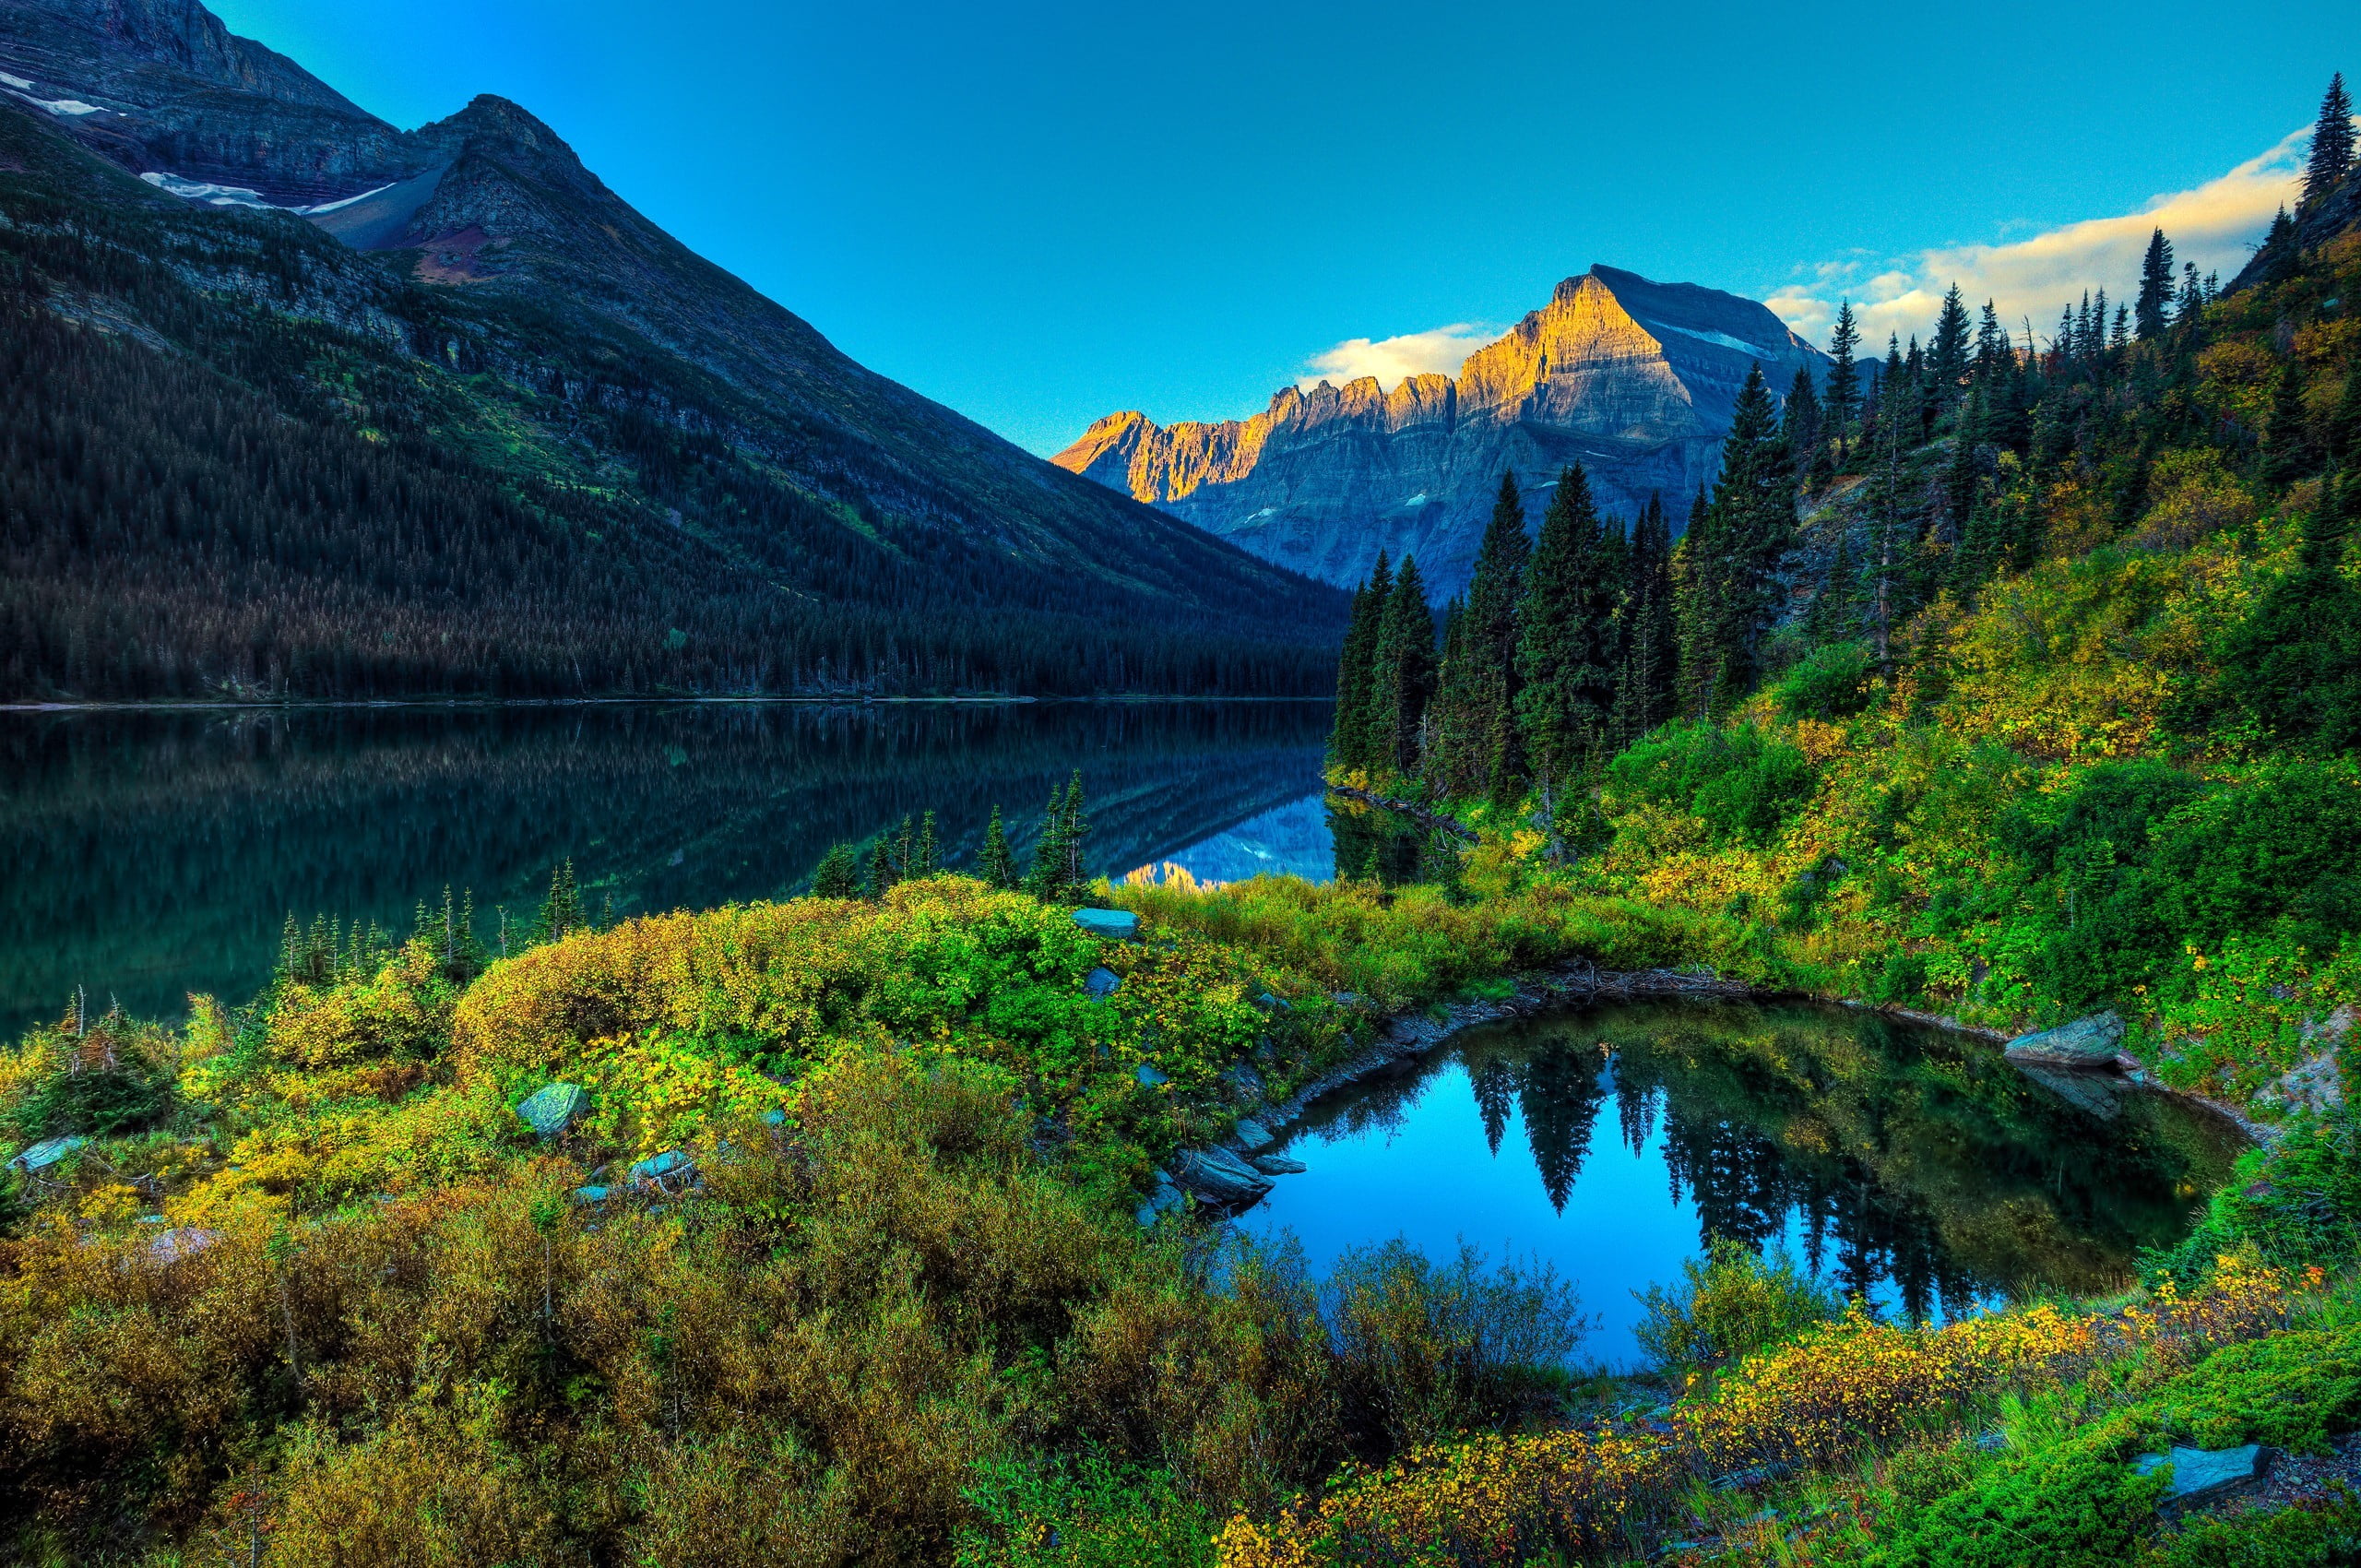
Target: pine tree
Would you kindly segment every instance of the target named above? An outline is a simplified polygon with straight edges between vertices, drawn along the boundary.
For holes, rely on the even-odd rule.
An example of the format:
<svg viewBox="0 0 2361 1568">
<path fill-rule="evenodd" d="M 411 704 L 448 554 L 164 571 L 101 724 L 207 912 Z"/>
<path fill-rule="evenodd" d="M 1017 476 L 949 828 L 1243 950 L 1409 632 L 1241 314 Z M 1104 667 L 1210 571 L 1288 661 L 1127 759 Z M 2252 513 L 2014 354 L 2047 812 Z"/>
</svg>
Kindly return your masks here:
<svg viewBox="0 0 2361 1568">
<path fill-rule="evenodd" d="M 913 880 L 919 873 L 915 871 L 916 849 L 914 818 L 907 813 L 893 841 L 894 864 L 896 882 Z"/>
<path fill-rule="evenodd" d="M 2266 284 L 2282 284 L 2293 279 L 2300 267 L 2299 244 L 2296 225 L 2284 206 L 2279 208 L 2259 253 L 2260 280 Z"/>
<path fill-rule="evenodd" d="M 1385 552 L 1381 550 L 1370 576 L 1355 593 L 1347 636 L 1340 654 L 1336 707 L 1329 746 L 1330 766 L 1347 772 L 1368 766 L 1365 746 L 1370 674 L 1380 621 L 1392 589 L 1392 575 Z"/>
<path fill-rule="evenodd" d="M 1861 392 L 1859 372 L 1855 360 L 1860 339 L 1855 316 L 1848 301 L 1841 303 L 1829 347 L 1831 364 L 1826 379 L 1823 410 L 1826 424 L 1840 450 L 1845 448 L 1852 433 L 1853 422 L 1859 410 Z"/>
<path fill-rule="evenodd" d="M 586 924 L 579 892 L 571 861 L 567 858 L 553 872 L 550 892 L 540 905 L 531 931 L 531 941 L 537 944 L 557 941 Z"/>
<path fill-rule="evenodd" d="M 1588 773 L 1608 742 L 1613 709 L 1616 668 L 1612 622 L 1621 584 L 1613 580 L 1602 530 L 1584 470 L 1578 465 L 1564 470 L 1544 519 L 1520 605 L 1518 717 L 1525 752 L 1545 789 L 1561 789 Z"/>
<path fill-rule="evenodd" d="M 929 810 L 923 814 L 908 875 L 915 879 L 933 876 L 939 868 L 939 854 L 935 812 Z"/>
<path fill-rule="evenodd" d="M 2340 72 L 2335 74 L 2324 96 L 2312 137 L 2302 203 L 2308 207 L 2321 200 L 2350 173 L 2355 162 L 2355 135 L 2352 123 L 2352 105 Z"/>
<path fill-rule="evenodd" d="M 2138 340 L 2148 341 L 2160 338 L 2169 326 L 2169 310 L 2175 296 L 2175 279 L 2172 247 L 2161 227 L 2154 228 L 2142 262 L 2135 315 L 2136 330 Z"/>
<path fill-rule="evenodd" d="M 1612 738 L 1616 750 L 1625 749 L 1673 717 L 1676 710 L 1678 648 L 1669 521 L 1659 495 L 1652 494 L 1631 531 L 1621 662 L 1619 673 Z"/>
<path fill-rule="evenodd" d="M 1032 862 L 1024 878 L 1024 890 L 1045 901 L 1050 901 L 1057 886 L 1060 870 L 1066 860 L 1065 849 L 1060 839 L 1066 815 L 1065 786 L 1061 784 L 1053 786 L 1036 842 Z"/>
<path fill-rule="evenodd" d="M 1000 807 L 996 803 L 992 808 L 978 861 L 978 876 L 995 890 L 1014 888 L 1019 880 L 1013 853 L 1006 836 Z"/>
<path fill-rule="evenodd" d="M 2301 384 L 2295 366 L 2283 366 L 2275 384 L 2273 399 L 2262 444 L 2262 478 L 2272 490 L 2283 490 L 2311 471 L 2314 466 L 2301 395 Z"/>
<path fill-rule="evenodd" d="M 891 845 L 885 837 L 882 837 L 872 844 L 868 861 L 866 893 L 871 899 L 882 899 L 897 881 Z"/>
<path fill-rule="evenodd" d="M 1837 544 L 1827 571 L 1807 612 L 1804 624 L 1808 640 L 1816 647 L 1850 640 L 1857 628 L 1857 566 L 1851 551 L 1849 529 L 1839 533 Z"/>
<path fill-rule="evenodd" d="M 1779 609 L 1777 573 L 1792 547 L 1796 514 L 1791 469 L 1759 366 L 1750 371 L 1736 403 L 1713 501 L 1694 517 L 1686 546 L 1688 579 L 1681 634 L 1683 683 L 1700 712 L 1715 712 L 1745 694 L 1756 677 L 1758 647 Z"/>
<path fill-rule="evenodd" d="M 1782 437 L 1792 462 L 1798 470 L 1808 470 L 1813 466 L 1821 443 L 1822 411 L 1809 366 L 1797 368 L 1783 410 Z"/>
<path fill-rule="evenodd" d="M 1516 723 L 1517 606 L 1531 550 L 1524 504 L 1513 471 L 1504 472 L 1493 511 L 1481 540 L 1461 619 L 1459 656 L 1453 661 L 1450 685 L 1437 694 L 1436 731 L 1442 741 L 1430 770 L 1447 797 L 1470 798 L 1481 793 L 1505 802 L 1520 790 L 1523 771 Z"/>
<path fill-rule="evenodd" d="M 1959 287 L 1955 282 L 1945 295 L 1939 316 L 1935 337 L 1928 352 L 1928 368 L 1939 412 L 1955 406 L 1963 395 L 1970 366 L 1971 327 Z"/>
<path fill-rule="evenodd" d="M 826 851 L 812 874 L 811 896 L 819 898 L 841 899 L 858 897 L 860 892 L 860 867 L 857 851 L 850 844 L 837 843 Z"/>
<path fill-rule="evenodd" d="M 1414 558 L 1406 557 L 1393 588 L 1381 627 L 1372 669 L 1367 746 L 1372 772 L 1382 778 L 1407 778 L 1418 771 L 1420 732 L 1434 691 L 1435 659 L 1433 619 Z"/>
</svg>

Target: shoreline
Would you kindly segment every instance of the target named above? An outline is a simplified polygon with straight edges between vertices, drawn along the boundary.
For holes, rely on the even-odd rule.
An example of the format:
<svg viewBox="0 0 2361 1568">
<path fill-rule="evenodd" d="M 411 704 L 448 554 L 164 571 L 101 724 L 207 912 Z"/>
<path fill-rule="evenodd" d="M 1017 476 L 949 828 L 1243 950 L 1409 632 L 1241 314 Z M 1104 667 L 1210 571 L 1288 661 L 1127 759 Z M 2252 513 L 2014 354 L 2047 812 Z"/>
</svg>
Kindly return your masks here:
<svg viewBox="0 0 2361 1568">
<path fill-rule="evenodd" d="M 320 711 L 352 710 L 562 708 L 610 707 L 684 707 L 693 706 L 872 707 L 896 706 L 978 706 L 982 707 L 1184 704 L 1328 704 L 1334 699 L 1317 696 L 1249 696 L 1134 694 L 1087 696 L 980 695 L 670 695 L 592 697 L 435 697 L 361 699 L 224 699 L 151 702 L 0 702 L 0 713 L 117 713 Z"/>
<path fill-rule="evenodd" d="M 1869 1012 L 1999 1046 L 2011 1037 L 1939 1015 L 1797 991 L 1763 989 L 1695 970 L 1604 971 L 1586 960 L 1515 977 L 1510 997 L 1441 1004 L 1438 1009 L 1418 1009 L 1370 1016 L 1372 1039 L 1345 1061 L 1280 1101 L 1244 1106 L 1231 1133 L 1207 1146 L 1174 1149 L 1167 1163 L 1187 1167 L 1198 1155 L 1222 1150 L 1245 1162 L 1282 1146 L 1319 1101 L 1339 1091 L 1407 1068 L 1470 1028 L 1604 1003 L 1639 1001 L 1800 1003 Z M 2142 1092 L 2162 1095 L 2194 1105 L 2226 1122 L 2252 1146 L 2268 1147 L 2282 1134 L 2219 1101 L 2162 1085 L 2147 1073 L 2104 1069 L 2102 1074 Z M 1238 1130 L 1250 1123 L 1266 1134 L 1258 1141 Z M 1263 1200 L 1261 1194 L 1228 1213 L 1248 1213 Z"/>
</svg>

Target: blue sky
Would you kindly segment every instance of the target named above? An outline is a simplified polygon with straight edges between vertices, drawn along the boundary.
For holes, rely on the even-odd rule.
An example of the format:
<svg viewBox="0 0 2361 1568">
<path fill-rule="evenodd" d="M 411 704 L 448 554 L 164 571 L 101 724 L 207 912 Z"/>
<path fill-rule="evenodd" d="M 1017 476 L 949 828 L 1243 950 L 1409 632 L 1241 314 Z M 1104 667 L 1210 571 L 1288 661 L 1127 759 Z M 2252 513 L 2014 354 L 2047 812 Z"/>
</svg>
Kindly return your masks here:
<svg viewBox="0 0 2361 1568">
<path fill-rule="evenodd" d="M 1067 5 L 798 0 L 208 0 L 232 29 L 291 54 L 365 107 L 406 127 L 451 113 L 480 90 L 510 96 L 552 125 L 618 193 L 685 242 L 789 306 L 860 361 L 1046 454 L 1111 409 L 1142 408 L 1159 420 L 1241 416 L 1304 375 L 1442 366 L 1596 260 L 1762 297 L 1814 333 L 1837 293 L 1882 300 L 1871 323 L 1907 330 L 1950 275 L 2047 332 L 2070 286 L 2128 281 L 2157 198 L 2184 252 L 2227 270 L 2276 197 L 2331 69 L 2361 77 L 2361 7 L 2337 3 L 1916 6 L 1629 4 L 1584 7 L 1496 0 Z"/>
</svg>

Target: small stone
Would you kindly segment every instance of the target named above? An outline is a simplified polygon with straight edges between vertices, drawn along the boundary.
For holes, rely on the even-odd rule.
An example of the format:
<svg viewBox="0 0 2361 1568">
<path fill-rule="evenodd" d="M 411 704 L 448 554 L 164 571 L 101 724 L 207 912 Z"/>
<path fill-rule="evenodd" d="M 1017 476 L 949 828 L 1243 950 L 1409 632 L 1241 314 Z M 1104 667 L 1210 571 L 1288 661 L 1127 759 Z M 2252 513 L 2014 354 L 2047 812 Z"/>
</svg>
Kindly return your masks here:
<svg viewBox="0 0 2361 1568">
<path fill-rule="evenodd" d="M 217 1230 L 193 1227 L 163 1229 L 149 1241 L 148 1250 L 151 1257 L 163 1264 L 170 1265 L 203 1252 L 221 1240 L 221 1233 Z"/>
<path fill-rule="evenodd" d="M 578 1205 L 593 1205 L 603 1203 L 610 1194 L 610 1189 L 603 1185 L 586 1185 L 575 1189 L 572 1199 Z"/>
<path fill-rule="evenodd" d="M 1223 1081 L 1229 1085 L 1240 1099 L 1250 1101 L 1260 1101 L 1264 1097 L 1264 1078 L 1254 1068 L 1243 1063 L 1234 1064 L 1221 1075 Z"/>
<path fill-rule="evenodd" d="M 1234 1125 L 1233 1137 L 1241 1148 L 1250 1150 L 1264 1146 L 1275 1141 L 1275 1135 L 1265 1123 L 1254 1118 L 1241 1118 Z"/>
<path fill-rule="evenodd" d="M 629 1169 L 627 1174 L 631 1180 L 638 1182 L 659 1182 L 683 1172 L 694 1173 L 694 1163 L 687 1154 L 679 1150 L 668 1150 L 635 1163 Z"/>
<path fill-rule="evenodd" d="M 1290 1004 L 1283 999 L 1277 997 L 1272 993 L 1266 992 L 1259 994 L 1254 1000 L 1253 1004 L 1262 1011 L 1275 1013 L 1291 1011 Z"/>
<path fill-rule="evenodd" d="M 68 1135 L 50 1139 L 36 1144 L 18 1154 L 9 1163 L 16 1168 L 30 1173 L 51 1168 L 87 1146 L 89 1139 L 79 1135 Z"/>
<path fill-rule="evenodd" d="M 2054 1066 L 2112 1069 L 2126 1028 L 2122 1016 L 2111 1010 L 2095 1014 L 2053 1029 L 2021 1036 L 2008 1042 L 2003 1051 L 2009 1060 Z"/>
<path fill-rule="evenodd" d="M 1142 1228 L 1151 1228 L 1163 1214 L 1180 1206 L 1185 1202 L 1185 1196 L 1166 1172 L 1159 1169 L 1154 1172 L 1155 1184 L 1149 1195 L 1135 1210 L 1135 1219 Z"/>
<path fill-rule="evenodd" d="M 1109 940 L 1134 941 L 1138 939 L 1140 928 L 1139 917 L 1133 912 L 1098 909 L 1082 909 L 1074 911 L 1073 918 L 1077 924 L 1092 934 Z"/>
<path fill-rule="evenodd" d="M 1109 969 L 1101 967 L 1091 969 L 1084 981 L 1086 993 L 1093 1000 L 1105 1000 L 1116 992 L 1122 984 L 1121 979 Z"/>
<path fill-rule="evenodd" d="M 1264 1174 L 1272 1176 L 1305 1173 L 1309 1168 L 1301 1161 L 1275 1154 L 1266 1154 L 1252 1158 L 1250 1161 L 1253 1168 Z"/>
<path fill-rule="evenodd" d="M 543 1140 L 562 1136 L 589 1107 L 589 1097 L 581 1087 L 568 1083 L 552 1083 L 519 1103 L 516 1109 L 517 1116 Z"/>
<path fill-rule="evenodd" d="M 2257 1486 L 2268 1474 L 2274 1452 L 2255 1443 L 2222 1450 L 2204 1450 L 2174 1446 L 2167 1455 L 2145 1454 L 2132 1460 L 2133 1473 L 2145 1477 L 2170 1464 L 2172 1477 L 2158 1511 L 2167 1517 Z"/>
<path fill-rule="evenodd" d="M 1162 1086 L 1169 1082 L 1169 1076 L 1149 1063 L 1142 1063 L 1135 1067 L 1135 1075 L 1140 1085 L 1151 1088 Z"/>
</svg>

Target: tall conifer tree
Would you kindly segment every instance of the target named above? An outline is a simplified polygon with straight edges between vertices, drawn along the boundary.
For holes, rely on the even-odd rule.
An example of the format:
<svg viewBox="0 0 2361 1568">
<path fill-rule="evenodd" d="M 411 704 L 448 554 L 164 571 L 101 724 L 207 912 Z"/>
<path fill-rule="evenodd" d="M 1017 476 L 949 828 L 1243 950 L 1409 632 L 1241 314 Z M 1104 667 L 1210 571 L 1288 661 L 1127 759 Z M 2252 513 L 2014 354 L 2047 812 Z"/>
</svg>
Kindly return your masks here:
<svg viewBox="0 0 2361 1568">
<path fill-rule="evenodd" d="M 1366 747 L 1370 687 L 1379 626 L 1392 590 L 1392 575 L 1385 553 L 1381 550 L 1370 577 L 1355 592 L 1347 632 L 1340 653 L 1337 697 L 1329 747 L 1331 766 L 1347 771 L 1369 766 Z"/>
<path fill-rule="evenodd" d="M 1414 558 L 1406 557 L 1390 595 L 1381 626 L 1372 667 L 1367 742 L 1370 770 L 1381 777 L 1407 777 L 1418 771 L 1420 733 L 1433 690 L 1435 671 L 1434 625 Z"/>
<path fill-rule="evenodd" d="M 2142 262 L 2135 315 L 2137 338 L 2143 342 L 2161 337 L 2169 324 L 2169 310 L 2174 298 L 2175 281 L 2172 247 L 2162 228 L 2154 228 Z"/>
<path fill-rule="evenodd" d="M 1532 546 L 1525 532 L 1525 509 L 1513 472 L 1504 473 L 1495 506 L 1481 540 L 1462 616 L 1460 657 L 1453 662 L 1450 687 L 1440 695 L 1439 731 L 1445 740 L 1433 767 L 1445 794 L 1465 799 L 1481 793 L 1501 800 L 1513 799 L 1522 784 L 1522 768 L 1516 727 L 1516 610 Z"/>
<path fill-rule="evenodd" d="M 2324 97 L 2313 134 L 2307 170 L 2303 201 L 2307 207 L 2319 201 L 2351 172 L 2355 161 L 2355 136 L 2352 123 L 2353 106 L 2340 72 L 2334 75 Z"/>
<path fill-rule="evenodd" d="M 1545 517 L 1527 574 L 1526 590 L 1520 607 L 1518 718 L 1526 755 L 1536 778 L 1549 788 L 1560 790 L 1588 772 L 1608 742 L 1612 717 L 1615 676 L 1614 619 L 1620 586 L 1604 536 L 1584 470 L 1578 466 L 1564 469 Z"/>
<path fill-rule="evenodd" d="M 1678 659 L 1669 523 L 1660 496 L 1652 494 L 1631 531 L 1613 739 L 1617 750 L 1628 747 L 1675 715 Z"/>
<path fill-rule="evenodd" d="M 1831 365 L 1826 379 L 1822 410 L 1829 433 L 1841 450 L 1852 434 L 1852 424 L 1859 410 L 1861 393 L 1859 371 L 1855 359 L 1860 339 L 1856 317 L 1847 301 L 1842 303 L 1829 345 Z"/>
</svg>

